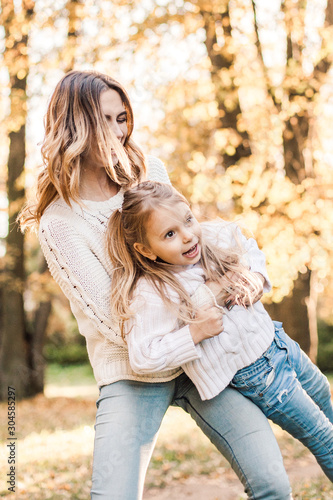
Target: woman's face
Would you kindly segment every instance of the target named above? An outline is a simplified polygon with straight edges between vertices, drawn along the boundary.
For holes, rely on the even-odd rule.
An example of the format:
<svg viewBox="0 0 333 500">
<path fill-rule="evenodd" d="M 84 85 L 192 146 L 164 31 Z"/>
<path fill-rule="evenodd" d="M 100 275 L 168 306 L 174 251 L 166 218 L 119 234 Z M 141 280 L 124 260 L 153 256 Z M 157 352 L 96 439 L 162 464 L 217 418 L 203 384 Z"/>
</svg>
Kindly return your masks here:
<svg viewBox="0 0 333 500">
<path fill-rule="evenodd" d="M 123 146 L 126 139 L 128 130 L 127 127 L 127 113 L 124 105 L 118 92 L 112 89 L 109 89 L 101 93 L 100 100 L 101 109 L 108 123 L 110 128 Z M 113 167 L 117 164 L 118 160 L 116 154 L 112 151 L 112 155 Z"/>
</svg>

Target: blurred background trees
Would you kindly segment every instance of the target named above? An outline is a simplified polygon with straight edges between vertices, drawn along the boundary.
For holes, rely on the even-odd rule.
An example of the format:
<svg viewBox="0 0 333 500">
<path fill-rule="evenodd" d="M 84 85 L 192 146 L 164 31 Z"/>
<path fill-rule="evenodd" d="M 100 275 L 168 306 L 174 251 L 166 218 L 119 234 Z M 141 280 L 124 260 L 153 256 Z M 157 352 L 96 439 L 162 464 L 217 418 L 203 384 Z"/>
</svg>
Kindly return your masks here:
<svg viewBox="0 0 333 500">
<path fill-rule="evenodd" d="M 237 220 L 252 232 L 265 252 L 273 289 L 267 298 L 267 307 L 273 318 L 283 320 L 286 329 L 315 361 L 317 354 L 317 326 L 319 321 L 326 350 L 317 359 L 325 369 L 331 369 L 329 351 L 332 344 L 332 274 L 333 180 L 332 109 L 333 0 L 274 0 L 268 3 L 263 0 L 132 1 L 38 1 L 34 2 L 1 2 L 2 15 L 0 80 L 3 85 L 0 113 L 3 117 L 0 173 L 1 233 L 3 237 L 1 275 L 1 380 L 6 391 L 9 380 L 21 390 L 22 397 L 41 390 L 43 385 L 43 355 L 61 358 L 59 347 L 68 343 L 72 359 L 79 359 L 84 348 L 63 298 L 49 276 L 33 235 L 27 235 L 23 254 L 23 238 L 17 230 L 14 220 L 24 198 L 24 186 L 29 193 L 40 160 L 37 143 L 43 138 L 42 121 L 48 96 L 63 73 L 71 69 L 97 69 L 122 81 L 129 90 L 136 116 L 136 139 L 146 151 L 161 157 L 165 162 L 173 182 L 189 199 L 202 218 L 220 217 Z M 49 339 L 44 348 L 45 330 Z M 21 93 L 19 102 L 15 83 Z M 15 195 L 10 190 L 10 184 L 15 187 Z M 22 169 L 27 173 L 23 182 Z"/>
</svg>

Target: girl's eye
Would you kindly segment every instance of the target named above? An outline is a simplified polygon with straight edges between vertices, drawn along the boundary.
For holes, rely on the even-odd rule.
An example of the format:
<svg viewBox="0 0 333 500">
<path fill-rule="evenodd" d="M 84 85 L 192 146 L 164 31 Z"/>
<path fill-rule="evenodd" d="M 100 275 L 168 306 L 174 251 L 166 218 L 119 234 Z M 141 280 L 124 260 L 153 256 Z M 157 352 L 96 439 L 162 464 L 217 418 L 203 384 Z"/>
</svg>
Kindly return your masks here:
<svg viewBox="0 0 333 500">
<path fill-rule="evenodd" d="M 188 224 L 192 222 L 193 220 L 193 216 L 188 216 L 186 219 L 186 223 L 188 223 Z"/>
<path fill-rule="evenodd" d="M 168 231 L 170 232 L 166 233 L 165 237 L 167 238 L 171 238 L 174 234 L 174 231 Z"/>
<path fill-rule="evenodd" d="M 127 121 L 126 118 L 120 118 L 122 119 L 118 119 L 117 122 L 120 123 L 125 123 Z"/>
</svg>

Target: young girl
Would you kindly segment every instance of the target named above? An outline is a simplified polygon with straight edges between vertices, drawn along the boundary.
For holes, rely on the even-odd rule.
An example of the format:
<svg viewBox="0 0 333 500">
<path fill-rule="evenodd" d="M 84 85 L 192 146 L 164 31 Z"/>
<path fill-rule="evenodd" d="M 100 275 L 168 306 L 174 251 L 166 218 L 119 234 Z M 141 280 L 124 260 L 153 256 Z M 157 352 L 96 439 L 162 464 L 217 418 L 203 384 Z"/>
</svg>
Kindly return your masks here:
<svg viewBox="0 0 333 500">
<path fill-rule="evenodd" d="M 123 209 L 114 213 L 110 220 L 107 233 L 109 254 L 114 267 L 111 303 L 113 314 L 122 324 L 122 333 L 127 342 L 132 369 L 138 373 L 152 373 L 181 365 L 186 374 L 191 378 L 203 399 L 215 398 L 229 383 L 257 404 L 268 417 L 297 438 L 312 451 L 326 475 L 333 481 L 333 409 L 327 380 L 295 343 L 285 334 L 281 323 L 273 323 L 260 301 L 256 301 L 264 281 L 264 289 L 269 290 L 270 284 L 266 273 L 264 256 L 253 239 L 245 239 L 237 225 L 223 222 L 200 225 L 193 216 L 185 198 L 169 185 L 148 181 L 124 192 Z M 220 292 L 218 298 L 222 307 L 218 305 L 210 287 Z"/>
</svg>

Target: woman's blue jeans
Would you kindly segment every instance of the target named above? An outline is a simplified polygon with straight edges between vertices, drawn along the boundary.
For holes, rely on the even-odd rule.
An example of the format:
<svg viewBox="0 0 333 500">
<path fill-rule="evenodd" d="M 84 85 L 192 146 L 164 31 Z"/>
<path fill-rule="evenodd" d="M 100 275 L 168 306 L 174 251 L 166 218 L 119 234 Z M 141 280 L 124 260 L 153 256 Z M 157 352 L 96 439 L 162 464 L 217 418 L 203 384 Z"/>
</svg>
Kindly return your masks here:
<svg viewBox="0 0 333 500">
<path fill-rule="evenodd" d="M 124 380 L 102 387 L 97 404 L 96 426 L 91 499 L 96 500 L 138 500 L 142 498 L 145 474 L 149 463 L 162 419 L 169 405 L 175 405 L 181 407 L 190 414 L 197 424 L 227 459 L 244 485 L 249 499 L 286 500 L 290 498 L 290 485 L 284 467 L 280 451 L 267 419 L 255 405 L 237 391 L 228 387 L 214 399 L 202 401 L 195 387 L 184 373 L 174 380 L 164 383 L 146 383 Z"/>
<path fill-rule="evenodd" d="M 333 408 L 331 398 L 330 386 L 327 379 L 310 360 L 295 341 L 289 338 L 282 328 L 282 323 L 275 322 L 275 339 L 269 348 L 259 360 L 247 367 L 237 372 L 231 384 L 262 409 L 265 415 L 307 446 L 314 455 L 328 478 L 333 482 Z"/>
</svg>

